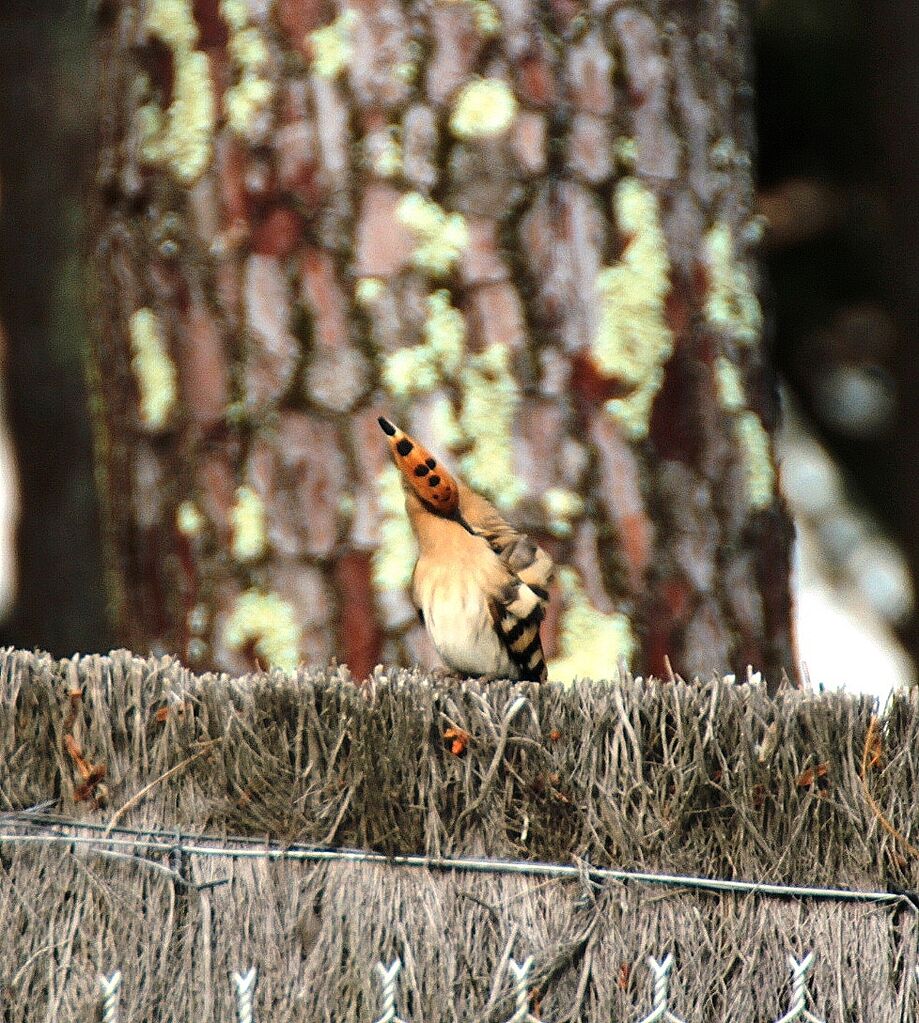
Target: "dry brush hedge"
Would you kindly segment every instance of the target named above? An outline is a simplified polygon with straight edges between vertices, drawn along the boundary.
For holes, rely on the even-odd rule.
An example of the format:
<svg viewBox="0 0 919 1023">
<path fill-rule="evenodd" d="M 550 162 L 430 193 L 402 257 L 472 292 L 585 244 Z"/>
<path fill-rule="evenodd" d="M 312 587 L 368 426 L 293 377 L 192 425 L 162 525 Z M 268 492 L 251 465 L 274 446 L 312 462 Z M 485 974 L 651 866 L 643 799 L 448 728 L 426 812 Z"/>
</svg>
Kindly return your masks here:
<svg viewBox="0 0 919 1023">
<path fill-rule="evenodd" d="M 87 846 L 11 843 L 8 836 L 41 830 L 11 812 L 53 799 L 52 815 L 121 828 L 330 844 L 385 852 L 498 857 L 875 890 L 919 887 L 910 839 L 918 825 L 919 701 L 915 693 L 896 697 L 868 749 L 868 801 L 860 774 L 873 708 L 869 697 L 790 692 L 771 702 L 761 688 L 716 681 L 698 686 L 631 680 L 570 686 L 439 682 L 411 670 L 381 670 L 361 689 L 338 667 L 241 678 L 192 674 L 171 659 L 143 660 L 124 652 L 63 660 L 7 650 L 0 661 L 0 895 L 0 1015 L 5 1022 L 91 1019 L 97 972 L 123 969 L 122 1019 L 231 1020 L 234 1010 L 228 971 L 259 967 L 256 1019 L 367 1021 L 381 1015 L 374 963 L 403 957 L 398 1013 L 408 1021 L 505 1021 L 514 1012 L 505 958 L 535 956 L 535 1000 L 541 1020 L 639 1020 L 650 1008 L 647 955 L 675 954 L 672 1009 L 684 1020 L 777 1020 L 788 1006 L 787 956 L 816 952 L 813 1012 L 825 1020 L 908 1020 L 916 1016 L 917 931 L 912 907 L 710 894 L 579 877 L 555 879 L 397 867 L 383 863 L 311 863 L 188 856 L 184 886 L 142 858 L 114 860 Z"/>
</svg>

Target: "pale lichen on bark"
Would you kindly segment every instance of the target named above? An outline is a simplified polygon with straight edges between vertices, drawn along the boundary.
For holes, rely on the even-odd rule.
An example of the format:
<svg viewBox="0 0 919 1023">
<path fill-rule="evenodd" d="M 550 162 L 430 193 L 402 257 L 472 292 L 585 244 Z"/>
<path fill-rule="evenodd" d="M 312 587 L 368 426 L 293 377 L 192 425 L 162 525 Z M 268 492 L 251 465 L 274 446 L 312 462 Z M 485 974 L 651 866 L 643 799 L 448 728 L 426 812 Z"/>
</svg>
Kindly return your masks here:
<svg viewBox="0 0 919 1023">
<path fill-rule="evenodd" d="M 662 670 L 665 653 L 685 672 L 761 666 L 774 676 L 789 659 L 786 518 L 777 497 L 769 435 L 775 416 L 760 340 L 762 321 L 752 256 L 747 25 L 734 0 L 546 6 L 525 0 L 364 1 L 334 5 L 291 0 L 123 0 L 102 7 L 103 107 L 97 270 L 104 285 L 98 351 L 106 387 L 110 490 L 133 496 L 113 508 L 115 552 L 129 595 L 123 611 L 127 643 L 174 649 L 196 662 L 236 670 L 259 658 L 282 664 L 339 654 L 361 675 L 377 660 L 430 654 L 406 594 L 412 554 L 398 490 L 374 418 L 379 411 L 399 420 L 550 549 L 560 566 L 546 638 L 556 675 L 608 675 L 621 653 L 643 671 Z"/>
</svg>

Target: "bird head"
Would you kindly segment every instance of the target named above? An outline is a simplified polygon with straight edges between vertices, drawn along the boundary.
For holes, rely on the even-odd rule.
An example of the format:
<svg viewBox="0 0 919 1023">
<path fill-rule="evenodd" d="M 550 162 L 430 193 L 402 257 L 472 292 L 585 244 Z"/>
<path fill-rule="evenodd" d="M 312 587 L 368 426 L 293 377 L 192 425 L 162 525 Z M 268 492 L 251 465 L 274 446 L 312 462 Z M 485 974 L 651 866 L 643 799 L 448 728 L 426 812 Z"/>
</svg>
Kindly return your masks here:
<svg viewBox="0 0 919 1023">
<path fill-rule="evenodd" d="M 460 496 L 458 482 L 425 447 L 383 417 L 379 417 L 378 422 L 387 437 L 394 462 L 401 474 L 404 485 L 409 493 L 417 497 L 428 511 L 446 517 L 452 516 L 458 509 Z"/>
</svg>

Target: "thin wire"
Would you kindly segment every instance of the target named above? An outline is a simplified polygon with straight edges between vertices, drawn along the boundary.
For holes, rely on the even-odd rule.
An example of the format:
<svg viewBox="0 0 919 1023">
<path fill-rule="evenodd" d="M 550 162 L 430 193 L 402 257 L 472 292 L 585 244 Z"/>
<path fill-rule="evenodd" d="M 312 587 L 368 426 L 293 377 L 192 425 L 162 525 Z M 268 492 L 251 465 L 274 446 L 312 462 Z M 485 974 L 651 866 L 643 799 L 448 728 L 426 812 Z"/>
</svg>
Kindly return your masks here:
<svg viewBox="0 0 919 1023">
<path fill-rule="evenodd" d="M 162 854 L 179 851 L 192 855 L 237 859 L 256 859 L 325 862 L 331 861 L 413 867 L 426 869 L 563 878 L 587 878 L 600 881 L 609 880 L 694 889 L 713 892 L 751 894 L 771 897 L 818 899 L 885 904 L 905 903 L 916 910 L 915 895 L 909 892 L 882 892 L 808 886 L 800 886 L 622 870 L 600 867 L 465 857 L 434 857 L 406 854 L 389 856 L 371 851 L 293 845 L 285 848 L 271 843 L 243 837 L 217 837 L 170 832 L 171 842 L 155 837 L 158 832 L 124 828 L 116 830 L 136 837 L 129 838 L 99 837 L 81 835 L 0 833 L 0 843 L 41 843 L 134 848 Z M 31 815 L 16 823 L 9 816 L 0 821 L 0 826 L 34 827 L 41 823 L 45 826 L 105 831 L 105 827 L 58 818 L 43 822 Z M 207 840 L 233 842 L 249 848 L 232 848 L 203 844 Z"/>
<path fill-rule="evenodd" d="M 101 1023 L 117 1023 L 122 977 L 120 970 L 116 970 L 109 976 L 99 975 L 97 979 L 101 1003 Z"/>
<path fill-rule="evenodd" d="M 674 966 L 674 960 L 672 954 L 668 952 L 664 958 L 659 962 L 653 957 L 647 957 L 647 964 L 653 975 L 653 1007 L 651 1012 L 642 1018 L 638 1023 L 657 1023 L 662 1020 L 666 1023 L 684 1023 L 669 1008 L 669 991 L 670 975 Z"/>
<path fill-rule="evenodd" d="M 5 811 L 0 814 L 0 820 L 28 817 L 50 816 L 46 812 L 56 805 L 58 801 L 57 799 L 51 799 L 24 809 L 11 811 Z"/>
<path fill-rule="evenodd" d="M 254 989 L 257 977 L 257 969 L 253 966 L 245 975 L 235 971 L 231 976 L 237 994 L 237 1015 L 238 1023 L 252 1023 L 253 1017 L 252 1009 Z"/>
<path fill-rule="evenodd" d="M 169 878 L 176 883 L 192 891 L 202 891 L 217 887 L 230 882 L 228 877 L 198 884 L 190 882 L 176 871 L 149 858 L 118 851 L 109 847 L 129 847 L 133 849 L 142 848 L 148 851 L 161 851 L 167 854 L 177 851 L 176 845 L 166 846 L 126 839 L 107 839 L 84 836 L 48 835 L 12 835 L 0 834 L 0 843 L 41 844 L 80 846 L 86 847 L 88 852 L 113 860 L 140 865 L 153 870 Z"/>
</svg>

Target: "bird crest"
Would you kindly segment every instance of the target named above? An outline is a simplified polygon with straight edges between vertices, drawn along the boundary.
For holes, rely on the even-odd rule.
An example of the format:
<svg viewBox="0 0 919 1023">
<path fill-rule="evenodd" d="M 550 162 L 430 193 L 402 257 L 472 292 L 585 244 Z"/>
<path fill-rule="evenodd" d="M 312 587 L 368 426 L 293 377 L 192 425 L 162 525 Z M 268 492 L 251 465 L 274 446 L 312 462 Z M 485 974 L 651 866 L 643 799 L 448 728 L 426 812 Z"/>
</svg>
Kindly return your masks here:
<svg viewBox="0 0 919 1023">
<path fill-rule="evenodd" d="M 378 422 L 387 437 L 395 464 L 409 485 L 431 510 L 439 514 L 450 515 L 457 509 L 459 502 L 459 488 L 455 479 L 423 445 L 383 417 L 379 417 Z"/>
</svg>

